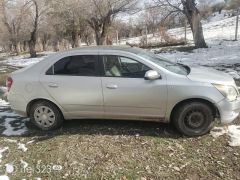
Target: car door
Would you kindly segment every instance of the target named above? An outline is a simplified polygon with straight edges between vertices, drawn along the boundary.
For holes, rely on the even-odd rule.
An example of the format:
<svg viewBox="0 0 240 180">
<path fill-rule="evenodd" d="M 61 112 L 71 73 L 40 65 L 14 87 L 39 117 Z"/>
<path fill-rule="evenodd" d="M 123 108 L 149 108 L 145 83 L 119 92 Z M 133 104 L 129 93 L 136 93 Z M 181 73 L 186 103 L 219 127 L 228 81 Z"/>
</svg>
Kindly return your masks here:
<svg viewBox="0 0 240 180">
<path fill-rule="evenodd" d="M 87 54 L 83 55 L 77 55 L 64 57 L 59 60 L 53 65 L 49 69 L 45 74 L 40 77 L 40 81 L 48 92 L 54 99 L 58 104 L 62 106 L 67 115 L 71 118 L 92 117 L 100 117 L 104 114 L 103 105 L 103 96 L 102 92 L 101 79 L 99 75 L 98 60 L 98 55 L 90 55 Z"/>
<path fill-rule="evenodd" d="M 146 72 L 151 69 L 151 68 L 136 60 L 125 56 L 113 55 L 101 55 L 100 58 L 103 65 L 103 75 L 102 79 L 103 89 L 104 103 L 105 115 L 109 118 L 139 119 L 150 120 L 159 120 L 165 116 L 167 99 L 167 93 L 166 80 L 163 75 L 161 79 L 153 80 L 145 80 L 144 77 Z"/>
</svg>

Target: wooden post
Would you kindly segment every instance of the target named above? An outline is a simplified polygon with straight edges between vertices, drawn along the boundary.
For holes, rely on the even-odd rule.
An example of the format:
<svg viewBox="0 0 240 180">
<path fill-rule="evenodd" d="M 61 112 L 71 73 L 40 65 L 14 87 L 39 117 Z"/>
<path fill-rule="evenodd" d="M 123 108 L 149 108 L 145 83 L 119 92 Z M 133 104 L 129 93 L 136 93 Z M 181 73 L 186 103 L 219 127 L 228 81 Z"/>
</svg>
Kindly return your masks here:
<svg viewBox="0 0 240 180">
<path fill-rule="evenodd" d="M 240 9 L 238 8 L 237 12 L 236 25 L 235 37 L 235 41 L 239 40 L 238 39 L 238 29 L 239 21 L 239 17 Z"/>
<path fill-rule="evenodd" d="M 148 44 L 148 29 L 146 24 L 145 34 L 146 32 L 146 47 Z"/>
<path fill-rule="evenodd" d="M 116 45 L 120 44 L 119 43 L 119 34 L 117 29 L 116 31 Z"/>
<path fill-rule="evenodd" d="M 185 18 L 185 45 L 187 42 L 187 20 Z"/>
</svg>

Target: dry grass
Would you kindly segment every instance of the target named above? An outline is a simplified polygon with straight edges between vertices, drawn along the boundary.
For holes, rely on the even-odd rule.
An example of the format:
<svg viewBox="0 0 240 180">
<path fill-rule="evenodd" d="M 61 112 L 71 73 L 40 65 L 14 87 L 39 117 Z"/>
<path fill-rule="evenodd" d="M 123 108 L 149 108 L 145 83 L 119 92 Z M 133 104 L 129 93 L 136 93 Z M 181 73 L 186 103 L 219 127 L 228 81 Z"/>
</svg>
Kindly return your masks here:
<svg viewBox="0 0 240 180">
<path fill-rule="evenodd" d="M 231 147 L 227 145 L 227 138 L 224 136 L 215 140 L 209 135 L 197 138 L 186 138 L 177 133 L 176 130 L 169 125 L 155 123 L 124 121 L 77 120 L 65 122 L 63 127 L 59 130 L 47 133 L 41 132 L 35 129 L 29 124 L 30 131 L 27 136 L 19 137 L 10 137 L 24 143 L 35 140 L 34 143 L 27 145 L 28 151 L 24 153 L 17 149 L 14 143 L 5 142 L 6 137 L 0 137 L 1 148 L 8 145 L 10 149 L 9 153 L 5 153 L 2 164 L 11 162 L 17 167 L 21 167 L 20 161 L 21 159 L 29 163 L 29 168 L 33 168 L 29 172 L 25 172 L 20 168 L 8 176 L 12 179 L 24 178 L 31 179 L 38 177 L 45 179 L 137 179 L 145 180 L 150 179 L 238 179 L 240 174 L 240 149 Z M 50 171 L 44 170 L 44 166 L 50 165 L 51 168 L 55 164 L 60 165 L 64 168 L 60 171 Z M 4 167 L 0 167 L 0 175 L 4 171 Z M 42 172 L 36 171 L 39 166 Z"/>
</svg>

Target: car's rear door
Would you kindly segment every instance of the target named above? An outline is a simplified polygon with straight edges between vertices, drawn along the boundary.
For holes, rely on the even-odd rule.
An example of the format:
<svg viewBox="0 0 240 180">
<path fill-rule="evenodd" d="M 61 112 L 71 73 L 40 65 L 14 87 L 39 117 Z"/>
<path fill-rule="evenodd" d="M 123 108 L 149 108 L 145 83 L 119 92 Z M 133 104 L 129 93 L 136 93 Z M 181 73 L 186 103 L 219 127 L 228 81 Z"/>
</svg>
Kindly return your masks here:
<svg viewBox="0 0 240 180">
<path fill-rule="evenodd" d="M 167 93 L 166 80 L 164 76 L 160 79 L 150 81 L 144 79 L 145 73 L 149 70 L 151 70 L 151 68 L 141 63 L 135 59 L 130 58 L 126 56 L 119 55 L 105 54 L 102 53 L 99 58 L 103 65 L 103 75 L 102 80 L 104 100 L 104 105 L 106 116 L 109 118 L 113 117 L 114 118 L 134 119 L 155 120 L 160 120 L 165 117 L 167 98 Z"/>
<path fill-rule="evenodd" d="M 63 57 L 57 61 L 54 65 L 50 67 L 48 71 L 39 78 L 41 82 L 45 88 L 58 104 L 61 105 L 64 110 L 66 115 L 70 118 L 93 117 L 91 118 L 103 116 L 103 96 L 102 92 L 101 79 L 99 73 L 99 66 L 98 53 L 94 54 L 85 54 L 70 56 Z"/>
</svg>

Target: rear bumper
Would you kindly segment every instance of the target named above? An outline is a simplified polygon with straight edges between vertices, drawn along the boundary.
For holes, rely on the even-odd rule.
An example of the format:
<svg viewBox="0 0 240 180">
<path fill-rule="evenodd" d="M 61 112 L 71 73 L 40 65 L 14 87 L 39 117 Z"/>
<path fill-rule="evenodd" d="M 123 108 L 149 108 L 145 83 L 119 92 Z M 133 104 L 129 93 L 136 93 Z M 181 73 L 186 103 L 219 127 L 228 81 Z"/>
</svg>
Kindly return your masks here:
<svg viewBox="0 0 240 180">
<path fill-rule="evenodd" d="M 226 99 L 223 100 L 218 103 L 217 104 L 218 109 L 220 114 L 221 119 L 221 123 L 226 124 L 230 123 L 235 120 L 238 116 L 240 112 L 240 96 L 237 100 L 230 102 Z"/>
<path fill-rule="evenodd" d="M 7 96 L 7 98 L 11 106 L 11 109 L 15 111 L 18 114 L 24 117 L 28 116 L 27 115 L 26 111 L 27 103 L 24 98 L 20 95 L 16 94 L 11 94 L 10 92 Z"/>
</svg>

